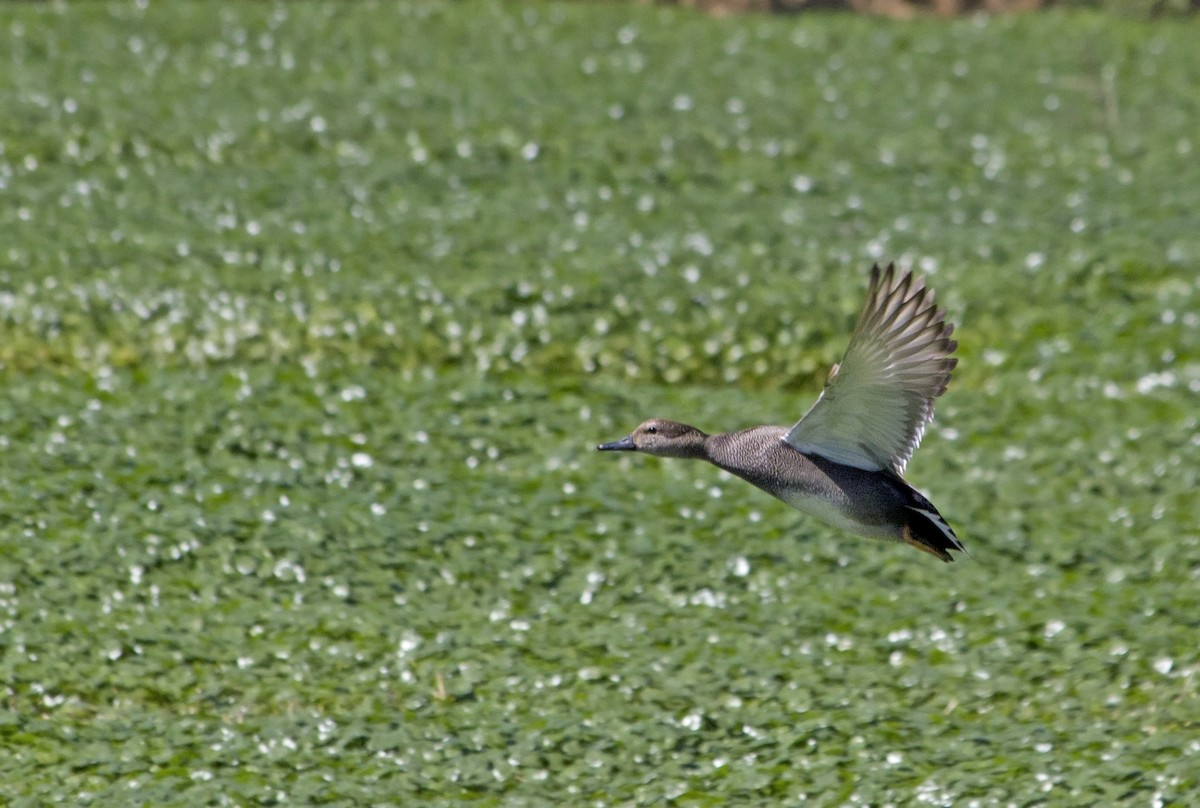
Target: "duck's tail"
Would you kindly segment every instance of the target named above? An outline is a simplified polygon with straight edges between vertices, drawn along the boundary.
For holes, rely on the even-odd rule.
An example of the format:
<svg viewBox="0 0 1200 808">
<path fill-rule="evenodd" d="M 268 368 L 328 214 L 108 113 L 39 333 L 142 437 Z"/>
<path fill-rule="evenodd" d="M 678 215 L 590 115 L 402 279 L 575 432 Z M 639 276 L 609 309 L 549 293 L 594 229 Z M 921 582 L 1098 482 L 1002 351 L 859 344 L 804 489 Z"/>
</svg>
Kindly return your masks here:
<svg viewBox="0 0 1200 808">
<path fill-rule="evenodd" d="M 952 550 L 967 554 L 966 549 L 957 537 L 952 529 L 932 504 L 924 497 L 914 491 L 914 497 L 917 501 L 905 508 L 907 519 L 902 531 L 901 537 L 903 541 L 946 562 L 955 560 L 948 552 Z"/>
</svg>

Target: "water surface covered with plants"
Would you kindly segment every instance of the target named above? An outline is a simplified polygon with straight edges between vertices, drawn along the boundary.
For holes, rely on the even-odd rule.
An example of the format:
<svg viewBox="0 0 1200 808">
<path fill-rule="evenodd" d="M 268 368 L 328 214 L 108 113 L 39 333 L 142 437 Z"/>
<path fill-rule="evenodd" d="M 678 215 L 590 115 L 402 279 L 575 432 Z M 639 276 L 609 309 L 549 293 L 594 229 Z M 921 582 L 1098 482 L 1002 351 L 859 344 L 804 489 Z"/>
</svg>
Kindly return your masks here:
<svg viewBox="0 0 1200 808">
<path fill-rule="evenodd" d="M 291 4 L 18 4 L 0 10 L 0 355 L 5 393 L 0 403 L 0 798 L 13 804 L 442 804 L 1187 805 L 1200 789 L 1200 579 L 1200 230 L 1197 226 L 1200 71 L 1195 25 L 1080 14 L 904 23 L 844 16 L 713 18 L 626 5 Z M 972 554 L 954 565 L 829 529 L 710 467 L 593 451 L 654 414 L 716 431 L 798 419 L 841 354 L 876 259 L 922 270 L 958 325 L 960 368 L 907 475 L 936 501 Z"/>
</svg>

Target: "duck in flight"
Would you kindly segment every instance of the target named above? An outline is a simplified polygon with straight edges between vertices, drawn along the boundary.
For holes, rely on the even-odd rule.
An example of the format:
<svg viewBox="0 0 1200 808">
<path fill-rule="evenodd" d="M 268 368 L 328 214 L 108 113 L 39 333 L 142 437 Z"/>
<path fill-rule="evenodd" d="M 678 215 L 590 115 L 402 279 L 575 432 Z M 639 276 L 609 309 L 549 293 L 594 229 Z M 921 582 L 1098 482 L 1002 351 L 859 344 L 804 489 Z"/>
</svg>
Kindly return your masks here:
<svg viewBox="0 0 1200 808">
<path fill-rule="evenodd" d="M 892 263 L 885 271 L 874 265 L 867 298 L 842 362 L 833 366 L 816 404 L 792 427 L 762 425 L 730 433 L 709 435 L 690 425 L 663 419 L 646 420 L 624 439 L 598 445 L 599 451 L 634 451 L 656 456 L 703 459 L 741 478 L 799 510 L 852 533 L 866 537 L 903 542 L 950 563 L 950 551 L 967 551 L 932 503 L 902 479 L 903 471 L 932 419 L 935 399 L 946 391 L 955 364 L 953 330 L 922 279 L 909 272 L 898 273 Z"/>
</svg>

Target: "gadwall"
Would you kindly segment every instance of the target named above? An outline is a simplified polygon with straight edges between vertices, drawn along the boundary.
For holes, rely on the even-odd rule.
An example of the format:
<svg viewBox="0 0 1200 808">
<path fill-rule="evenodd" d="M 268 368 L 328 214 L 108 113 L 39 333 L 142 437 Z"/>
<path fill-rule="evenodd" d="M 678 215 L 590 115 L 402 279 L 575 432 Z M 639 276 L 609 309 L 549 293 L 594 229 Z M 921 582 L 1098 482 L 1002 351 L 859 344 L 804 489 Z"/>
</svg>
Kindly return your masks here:
<svg viewBox="0 0 1200 808">
<path fill-rule="evenodd" d="M 902 473 L 933 416 L 935 398 L 945 392 L 957 360 L 951 357 L 957 345 L 942 310 L 934 305 L 934 294 L 911 272 L 899 274 L 891 264 L 884 272 L 876 265 L 873 269 L 867 299 L 841 364 L 835 364 L 816 403 L 793 428 L 763 425 L 727 434 L 709 435 L 690 425 L 663 419 L 648 420 L 623 439 L 597 446 L 600 451 L 637 451 L 656 456 L 703 459 L 743 479 L 797 509 L 850 532 L 867 537 L 904 542 L 948 562 L 954 560 L 948 551 L 966 550 L 932 503 L 903 480 Z"/>
</svg>

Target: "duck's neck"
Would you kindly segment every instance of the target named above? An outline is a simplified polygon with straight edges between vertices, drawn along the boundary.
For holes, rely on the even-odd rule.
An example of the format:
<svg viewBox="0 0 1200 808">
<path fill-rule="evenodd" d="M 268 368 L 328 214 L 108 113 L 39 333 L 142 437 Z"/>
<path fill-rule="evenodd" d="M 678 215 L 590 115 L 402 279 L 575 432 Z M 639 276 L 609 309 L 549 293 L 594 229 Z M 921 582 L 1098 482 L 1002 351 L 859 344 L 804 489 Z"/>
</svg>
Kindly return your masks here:
<svg viewBox="0 0 1200 808">
<path fill-rule="evenodd" d="M 660 456 L 687 459 L 711 460 L 711 454 L 709 448 L 712 437 L 692 427 L 689 433 L 673 441 L 667 446 L 652 452 Z"/>
<path fill-rule="evenodd" d="M 668 439 L 655 441 L 644 448 L 645 453 L 657 456 L 675 458 L 711 460 L 711 454 L 709 450 L 712 437 L 697 428 L 684 424 L 672 424 L 672 430 L 677 430 L 677 434 Z"/>
<path fill-rule="evenodd" d="M 697 459 L 711 461 L 712 457 L 710 449 L 713 436 L 707 434 L 697 430 L 696 435 L 682 447 L 680 457 L 691 459 Z"/>
</svg>

